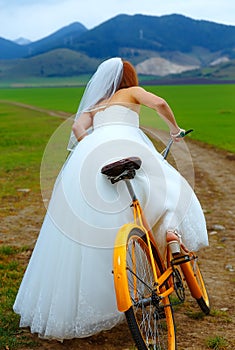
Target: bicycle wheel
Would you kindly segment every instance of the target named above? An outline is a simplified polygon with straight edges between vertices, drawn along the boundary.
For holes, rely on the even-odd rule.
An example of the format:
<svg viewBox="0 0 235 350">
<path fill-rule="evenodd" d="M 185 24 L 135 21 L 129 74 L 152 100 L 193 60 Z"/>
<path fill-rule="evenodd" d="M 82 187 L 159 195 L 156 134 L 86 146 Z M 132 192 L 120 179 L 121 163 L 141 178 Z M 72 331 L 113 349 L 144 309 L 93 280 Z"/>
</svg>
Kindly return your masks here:
<svg viewBox="0 0 235 350">
<path fill-rule="evenodd" d="M 184 275 L 192 296 L 195 298 L 198 304 L 201 309 L 206 315 L 210 313 L 210 304 L 209 297 L 204 281 L 203 277 L 198 264 L 197 259 L 194 255 L 193 258 L 189 261 L 191 262 L 183 263 L 181 266 Z"/>
<path fill-rule="evenodd" d="M 153 270 L 150 260 L 149 251 L 144 232 L 138 228 L 130 229 L 126 244 L 126 269 L 128 284 L 128 288 L 132 305 L 125 313 L 128 325 L 138 349 L 141 350 L 151 349 L 158 350 L 175 350 L 176 345 L 174 319 L 172 307 L 168 297 L 161 299 L 157 297 L 154 284 L 155 284 Z M 157 260 L 155 260 L 158 275 L 162 269 L 162 267 L 157 266 Z"/>
</svg>

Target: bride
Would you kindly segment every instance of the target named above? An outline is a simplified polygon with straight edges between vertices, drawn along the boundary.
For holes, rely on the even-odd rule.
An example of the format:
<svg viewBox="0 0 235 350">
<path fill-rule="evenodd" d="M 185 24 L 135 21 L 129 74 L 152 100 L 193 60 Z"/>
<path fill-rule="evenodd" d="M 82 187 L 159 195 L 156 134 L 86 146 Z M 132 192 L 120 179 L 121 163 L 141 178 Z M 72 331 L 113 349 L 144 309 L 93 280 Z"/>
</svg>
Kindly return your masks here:
<svg viewBox="0 0 235 350">
<path fill-rule="evenodd" d="M 67 339 L 77 337 L 87 337 L 100 331 L 110 329 L 123 319 L 123 315 L 117 310 L 112 275 L 112 256 L 115 237 L 119 228 L 124 224 L 132 220 L 132 215 L 129 198 L 121 182 L 112 186 L 100 170 L 104 165 L 128 156 L 138 156 L 142 161 L 142 166 L 132 183 L 161 250 L 165 250 L 166 233 L 168 229 L 178 230 L 182 235 L 183 242 L 192 250 L 197 250 L 208 244 L 205 220 L 201 207 L 192 189 L 183 177 L 163 159 L 146 136 L 139 128 L 139 111 L 142 104 L 155 110 L 169 127 L 171 137 L 175 141 L 179 141 L 178 137 L 181 131 L 170 108 L 165 100 L 139 87 L 136 72 L 130 63 L 119 58 L 113 58 L 103 62 L 89 82 L 82 98 L 74 123 L 68 147 L 71 152 L 56 181 L 48 209 L 35 247 L 17 295 L 13 308 L 21 316 L 20 327 L 30 327 L 31 331 L 44 338 Z"/>
</svg>

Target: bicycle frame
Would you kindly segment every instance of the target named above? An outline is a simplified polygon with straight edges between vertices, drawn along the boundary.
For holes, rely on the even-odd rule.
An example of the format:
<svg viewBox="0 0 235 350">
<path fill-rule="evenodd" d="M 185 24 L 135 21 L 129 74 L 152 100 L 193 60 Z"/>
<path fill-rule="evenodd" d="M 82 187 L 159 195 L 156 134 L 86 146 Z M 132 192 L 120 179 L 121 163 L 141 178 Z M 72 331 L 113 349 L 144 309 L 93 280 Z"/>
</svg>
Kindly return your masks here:
<svg viewBox="0 0 235 350">
<path fill-rule="evenodd" d="M 167 249 L 165 262 L 160 253 L 151 230 L 148 224 L 138 199 L 137 199 L 130 180 L 125 180 L 129 192 L 132 199 L 132 203 L 134 220 L 134 224 L 126 224 L 120 229 L 116 239 L 113 260 L 114 268 L 113 270 L 116 295 L 118 310 L 124 312 L 130 308 L 132 304 L 128 291 L 128 283 L 125 266 L 126 258 L 126 250 L 122 249 L 123 245 L 125 245 L 131 228 L 140 228 L 145 234 L 150 256 L 150 262 L 153 270 L 154 280 L 154 288 L 159 299 L 164 299 L 175 291 L 175 288 L 172 276 L 175 270 L 175 266 L 180 265 L 182 271 L 192 296 L 196 299 L 200 299 L 202 297 L 202 293 L 195 280 L 195 275 L 190 262 L 197 259 L 193 252 L 172 259 L 168 246 Z M 155 251 L 161 264 L 162 270 L 158 274 L 154 258 L 154 251 Z"/>
<path fill-rule="evenodd" d="M 113 270 L 115 286 L 116 295 L 118 310 L 122 312 L 126 311 L 130 308 L 132 304 L 128 291 L 128 283 L 126 275 L 125 263 L 126 259 L 126 251 L 121 248 L 126 244 L 126 243 L 129 232 L 131 226 L 134 228 L 138 227 L 144 231 L 146 236 L 146 239 L 150 254 L 150 261 L 153 269 L 154 281 L 154 286 L 156 290 L 158 297 L 162 299 L 169 295 L 174 291 L 174 287 L 173 283 L 169 283 L 169 288 L 162 287 L 167 280 L 172 276 L 174 268 L 171 266 L 166 267 L 155 241 L 151 229 L 150 229 L 139 202 L 135 195 L 135 193 L 131 184 L 130 180 L 125 180 L 128 190 L 132 198 L 132 202 L 134 221 L 133 225 L 127 224 L 120 229 L 116 239 L 114 253 L 114 268 Z M 161 271 L 161 275 L 162 276 L 158 277 L 157 271 L 154 259 L 154 255 L 152 247 L 158 252 L 158 256 L 161 260 L 161 263 L 165 271 Z"/>
</svg>

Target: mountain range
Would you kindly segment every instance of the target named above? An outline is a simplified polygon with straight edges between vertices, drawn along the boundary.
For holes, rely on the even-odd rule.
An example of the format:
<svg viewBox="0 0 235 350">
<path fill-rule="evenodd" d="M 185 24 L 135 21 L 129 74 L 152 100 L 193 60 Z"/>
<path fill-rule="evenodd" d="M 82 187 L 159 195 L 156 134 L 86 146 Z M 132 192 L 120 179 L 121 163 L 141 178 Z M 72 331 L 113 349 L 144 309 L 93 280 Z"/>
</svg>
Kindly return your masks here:
<svg viewBox="0 0 235 350">
<path fill-rule="evenodd" d="M 82 24 L 78 22 L 71 24 L 40 40 L 22 45 L 15 42 L 0 38 L 0 78 L 27 77 L 73 76 L 86 73 L 87 74 L 93 73 L 99 63 L 105 59 L 114 56 L 120 56 L 131 61 L 135 66 L 138 73 L 145 76 L 152 75 L 159 77 L 171 76 L 175 74 L 184 76 L 201 76 L 220 79 L 235 79 L 235 27 L 202 20 L 196 20 L 177 14 L 164 16 L 128 15 L 123 14 L 110 19 L 94 28 L 89 30 Z"/>
</svg>

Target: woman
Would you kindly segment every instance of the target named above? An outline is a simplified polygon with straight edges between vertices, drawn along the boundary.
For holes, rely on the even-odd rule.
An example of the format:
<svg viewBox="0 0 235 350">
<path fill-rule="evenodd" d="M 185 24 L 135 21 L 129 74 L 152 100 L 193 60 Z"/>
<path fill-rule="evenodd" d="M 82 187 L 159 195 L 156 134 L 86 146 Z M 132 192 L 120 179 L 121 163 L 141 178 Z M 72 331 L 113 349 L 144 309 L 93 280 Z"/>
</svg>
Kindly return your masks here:
<svg viewBox="0 0 235 350">
<path fill-rule="evenodd" d="M 103 166 L 113 161 L 130 156 L 139 156 L 142 160 L 142 166 L 133 181 L 134 186 L 148 221 L 152 228 L 161 250 L 165 251 L 166 231 L 177 229 L 182 235 L 184 243 L 191 249 L 196 250 L 208 244 L 205 222 L 201 207 L 192 189 L 181 175 L 165 161 L 139 127 L 139 109 L 142 104 L 154 109 L 169 126 L 171 137 L 176 141 L 181 131 L 168 104 L 161 98 L 150 93 L 139 87 L 136 72 L 131 64 L 118 58 L 112 58 L 102 63 L 88 84 L 79 107 L 68 147 L 71 153 L 57 179 L 49 206 L 38 240 L 21 284 L 14 306 L 15 312 L 21 315 L 21 326 L 29 326 L 32 332 L 37 332 L 41 337 L 48 338 L 64 339 L 89 336 L 105 329 L 109 329 L 122 320 L 123 316 L 117 311 L 112 274 L 112 257 L 114 240 L 119 228 L 132 219 L 129 196 L 122 183 L 113 185 L 99 172 Z"/>
</svg>

